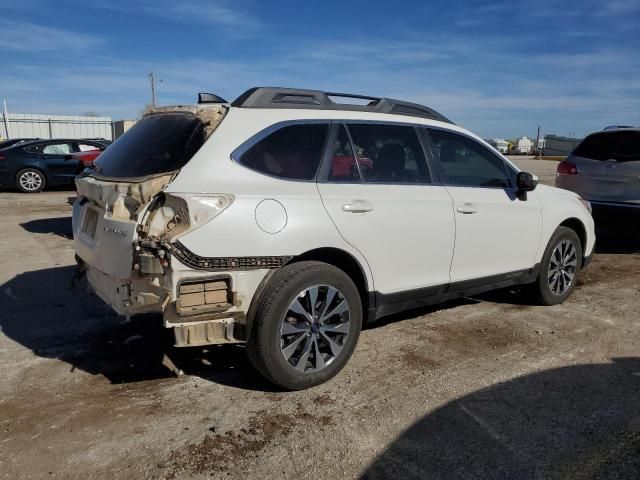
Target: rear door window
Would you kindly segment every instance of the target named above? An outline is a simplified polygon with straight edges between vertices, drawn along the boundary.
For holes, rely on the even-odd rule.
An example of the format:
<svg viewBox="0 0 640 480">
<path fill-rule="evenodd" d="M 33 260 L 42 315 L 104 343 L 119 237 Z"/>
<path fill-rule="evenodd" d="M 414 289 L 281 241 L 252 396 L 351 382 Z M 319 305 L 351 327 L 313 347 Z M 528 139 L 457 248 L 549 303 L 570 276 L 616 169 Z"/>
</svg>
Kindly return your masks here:
<svg viewBox="0 0 640 480">
<path fill-rule="evenodd" d="M 232 155 L 237 162 L 251 169 L 267 175 L 284 179 L 299 180 L 314 180 L 325 146 L 329 125 L 325 123 L 306 123 L 283 126 L 255 143 L 242 153 Z"/>
<path fill-rule="evenodd" d="M 370 183 L 393 184 L 431 184 L 431 177 L 423 150 L 415 128 L 410 126 L 379 124 L 347 124 L 355 152 L 359 172 L 363 182 Z M 334 165 L 337 160 L 334 156 Z"/>
<path fill-rule="evenodd" d="M 175 171 L 183 167 L 200 148 L 205 140 L 204 124 L 196 115 L 185 112 L 156 113 L 145 117 L 128 130 L 116 141 L 100 155 L 96 161 L 96 169 L 90 174 L 97 177 L 114 178 L 127 178 L 151 176 Z"/>
<path fill-rule="evenodd" d="M 640 161 L 640 131 L 610 131 L 590 135 L 583 140 L 573 152 L 574 155 L 599 161 L 614 160 L 619 162 L 634 161 Z"/>
</svg>

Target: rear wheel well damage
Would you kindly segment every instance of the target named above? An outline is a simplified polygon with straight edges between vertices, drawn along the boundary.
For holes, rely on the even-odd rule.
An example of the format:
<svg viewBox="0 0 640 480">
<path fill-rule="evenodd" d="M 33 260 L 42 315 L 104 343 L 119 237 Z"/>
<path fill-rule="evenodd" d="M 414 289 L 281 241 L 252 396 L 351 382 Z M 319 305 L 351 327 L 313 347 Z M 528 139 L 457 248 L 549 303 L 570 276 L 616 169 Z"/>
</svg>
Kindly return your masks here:
<svg viewBox="0 0 640 480">
<path fill-rule="evenodd" d="M 346 273 L 356 285 L 361 299 L 363 312 L 364 316 L 374 305 L 370 298 L 368 284 L 366 276 L 362 267 L 358 261 L 350 254 L 342 250 L 335 248 L 319 248 L 304 253 L 294 257 L 286 263 L 288 265 L 304 261 L 316 261 L 326 263 L 340 269 Z M 248 340 L 251 330 L 253 320 L 259 299 L 270 280 L 276 269 L 272 269 L 264 278 L 255 293 L 246 317 L 247 324 L 246 329 Z"/>
</svg>

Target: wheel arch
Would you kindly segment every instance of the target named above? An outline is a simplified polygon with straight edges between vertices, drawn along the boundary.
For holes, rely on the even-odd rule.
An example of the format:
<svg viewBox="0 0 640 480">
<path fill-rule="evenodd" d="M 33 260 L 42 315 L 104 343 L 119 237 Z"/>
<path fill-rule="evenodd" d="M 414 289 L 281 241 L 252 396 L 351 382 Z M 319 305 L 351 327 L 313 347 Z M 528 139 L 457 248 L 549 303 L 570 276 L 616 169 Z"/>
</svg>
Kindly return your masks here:
<svg viewBox="0 0 640 480">
<path fill-rule="evenodd" d="M 580 240 L 582 249 L 583 261 L 586 253 L 587 241 L 587 231 L 585 226 L 581 220 L 577 218 L 573 217 L 565 220 L 558 226 L 560 227 L 566 227 L 571 229 L 576 232 Z"/>
<path fill-rule="evenodd" d="M 317 261 L 326 263 L 334 266 L 345 272 L 354 282 L 360 294 L 363 304 L 363 312 L 366 312 L 369 306 L 368 296 L 370 291 L 366 274 L 364 269 L 360 263 L 354 256 L 347 252 L 338 248 L 327 247 L 325 248 L 319 248 L 311 250 L 294 257 L 288 262 L 289 264 L 304 261 Z"/>
<path fill-rule="evenodd" d="M 290 259 L 286 265 L 289 265 L 303 261 L 316 261 L 326 263 L 342 270 L 352 279 L 356 286 L 360 295 L 364 320 L 365 322 L 370 316 L 371 309 L 375 307 L 375 296 L 371 292 L 366 274 L 364 269 L 360 262 L 351 254 L 339 248 L 327 247 L 309 250 Z M 246 337 L 249 338 L 253 325 L 253 319 L 255 315 L 259 298 L 268 284 L 275 270 L 272 270 L 261 282 L 253 297 L 247 314 Z"/>
</svg>

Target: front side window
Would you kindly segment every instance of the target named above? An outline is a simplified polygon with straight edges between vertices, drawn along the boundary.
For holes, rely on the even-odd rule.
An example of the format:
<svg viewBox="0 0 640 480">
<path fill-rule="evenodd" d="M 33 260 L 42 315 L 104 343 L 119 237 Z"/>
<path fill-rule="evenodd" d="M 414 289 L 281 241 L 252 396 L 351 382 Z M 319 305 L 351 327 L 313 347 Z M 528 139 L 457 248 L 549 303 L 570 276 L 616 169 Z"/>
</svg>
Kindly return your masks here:
<svg viewBox="0 0 640 480">
<path fill-rule="evenodd" d="M 424 153 L 415 128 L 410 126 L 375 124 L 347 124 L 355 151 L 359 172 L 364 182 L 371 183 L 398 184 L 420 184 L 431 183 L 431 178 Z"/>
<path fill-rule="evenodd" d="M 238 163 L 264 174 L 284 179 L 301 180 L 314 180 L 323 153 L 329 126 L 328 124 L 312 124 L 295 124 L 282 127 L 254 144 L 237 159 Z"/>
<path fill-rule="evenodd" d="M 59 144 L 50 144 L 45 146 L 42 151 L 43 154 L 58 155 L 66 155 L 71 153 L 72 151 L 71 145 L 67 143 L 61 143 Z"/>
<path fill-rule="evenodd" d="M 470 138 L 451 132 L 429 129 L 429 133 L 434 147 L 434 153 L 439 161 L 445 182 L 451 185 L 460 186 L 506 188 L 510 187 L 511 183 L 503 161 L 486 148 Z"/>
</svg>

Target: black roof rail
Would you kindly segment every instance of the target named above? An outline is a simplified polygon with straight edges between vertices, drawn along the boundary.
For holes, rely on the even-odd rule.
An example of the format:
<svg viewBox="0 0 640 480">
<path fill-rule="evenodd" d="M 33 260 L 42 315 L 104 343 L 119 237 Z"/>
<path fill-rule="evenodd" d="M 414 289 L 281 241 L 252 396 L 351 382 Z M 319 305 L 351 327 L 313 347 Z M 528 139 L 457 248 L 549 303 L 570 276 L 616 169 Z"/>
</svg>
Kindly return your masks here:
<svg viewBox="0 0 640 480">
<path fill-rule="evenodd" d="M 270 87 L 255 87 L 246 91 L 230 104 L 234 107 L 249 108 L 285 108 L 331 110 L 358 111 L 393 114 L 420 117 L 453 124 L 453 122 L 436 111 L 426 106 L 394 99 L 351 94 L 326 92 L 317 90 Z M 334 101 L 331 97 L 365 100 L 366 104 L 339 103 Z"/>
</svg>

